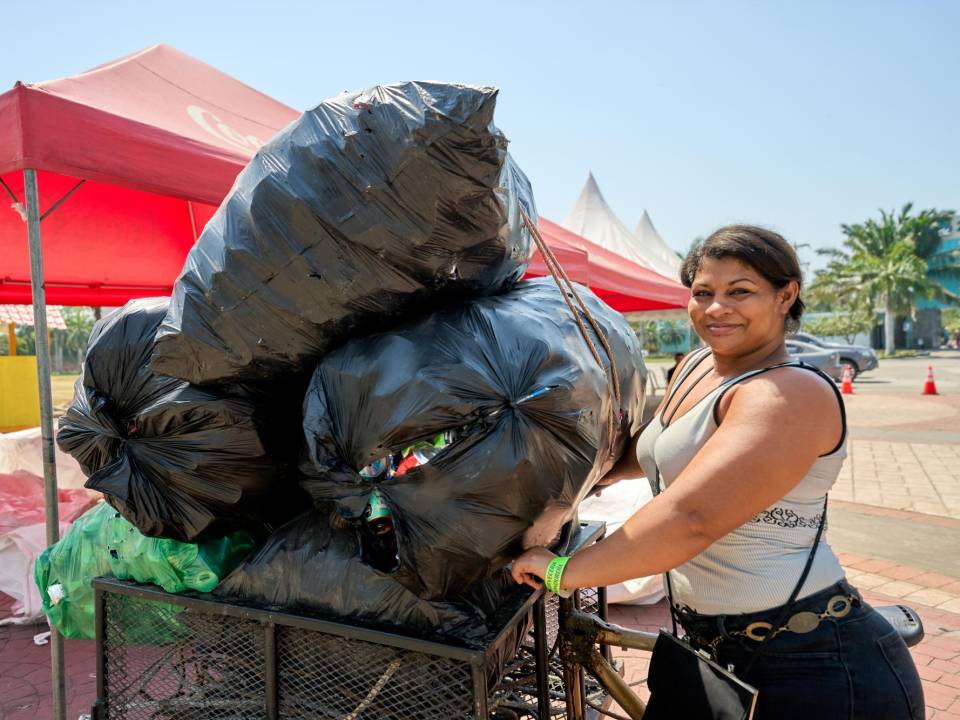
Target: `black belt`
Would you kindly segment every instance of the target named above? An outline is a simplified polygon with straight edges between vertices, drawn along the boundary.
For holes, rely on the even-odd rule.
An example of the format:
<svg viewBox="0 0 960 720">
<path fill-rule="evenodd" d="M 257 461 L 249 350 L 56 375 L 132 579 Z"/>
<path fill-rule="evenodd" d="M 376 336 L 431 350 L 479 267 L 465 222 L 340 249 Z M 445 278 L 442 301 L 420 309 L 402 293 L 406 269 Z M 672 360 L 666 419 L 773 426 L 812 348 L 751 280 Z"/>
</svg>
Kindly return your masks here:
<svg viewBox="0 0 960 720">
<path fill-rule="evenodd" d="M 742 638 L 759 643 L 769 636 L 774 637 L 784 632 L 803 634 L 811 632 L 817 628 L 823 620 L 844 618 L 849 614 L 852 608 L 860 605 L 862 600 L 857 590 L 844 581 L 795 603 L 796 611 L 781 626 L 774 628 L 773 624 L 782 612 L 782 607 L 758 612 L 739 615 L 702 615 L 686 607 L 674 608 L 677 620 L 695 645 L 710 649 L 714 654 L 719 643 L 725 640 Z"/>
</svg>

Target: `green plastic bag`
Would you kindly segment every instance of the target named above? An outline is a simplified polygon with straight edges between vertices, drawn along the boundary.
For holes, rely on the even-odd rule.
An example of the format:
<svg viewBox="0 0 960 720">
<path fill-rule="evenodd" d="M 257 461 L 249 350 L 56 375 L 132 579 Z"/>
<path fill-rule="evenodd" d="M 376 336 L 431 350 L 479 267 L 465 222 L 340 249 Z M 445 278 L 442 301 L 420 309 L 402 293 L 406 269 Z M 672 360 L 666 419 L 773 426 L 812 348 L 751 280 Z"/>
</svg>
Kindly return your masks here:
<svg viewBox="0 0 960 720">
<path fill-rule="evenodd" d="M 76 520 L 63 538 L 43 552 L 36 561 L 34 576 L 40 592 L 42 607 L 50 622 L 64 637 L 71 639 L 92 639 L 95 632 L 93 578 L 103 576 L 158 585 L 171 594 L 189 591 L 209 592 L 255 548 L 254 537 L 246 531 L 237 531 L 226 537 L 195 544 L 144 536 L 108 504 L 102 503 Z M 168 629 L 153 628 L 153 637 L 176 635 L 176 625 L 172 624 Z"/>
</svg>

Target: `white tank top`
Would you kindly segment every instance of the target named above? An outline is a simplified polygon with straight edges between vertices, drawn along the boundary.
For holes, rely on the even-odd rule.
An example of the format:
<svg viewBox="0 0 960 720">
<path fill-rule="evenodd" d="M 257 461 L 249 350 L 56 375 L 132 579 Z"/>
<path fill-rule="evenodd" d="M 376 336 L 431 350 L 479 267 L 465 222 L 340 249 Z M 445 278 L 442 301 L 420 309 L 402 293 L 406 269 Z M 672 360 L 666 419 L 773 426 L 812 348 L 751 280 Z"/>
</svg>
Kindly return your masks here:
<svg viewBox="0 0 960 720">
<path fill-rule="evenodd" d="M 670 573 L 675 604 L 686 606 L 699 613 L 709 615 L 748 613 L 774 608 L 787 602 L 801 575 L 822 517 L 825 496 L 835 482 L 847 453 L 847 430 L 842 397 L 837 393 L 843 419 L 843 435 L 839 446 L 832 452 L 818 458 L 799 484 L 787 495 Z M 746 373 L 721 384 L 680 417 L 665 426 L 661 412 L 650 422 L 638 440 L 638 459 L 653 487 L 659 470 L 661 489 L 669 486 L 680 474 L 718 427 L 716 410 L 725 391 L 736 384 L 771 369 L 767 368 Z M 844 571 L 826 540 L 826 531 L 822 538 L 809 574 L 798 596 L 804 598 L 833 585 L 844 577 Z M 706 348 L 690 358 L 673 387 L 678 387 L 711 352 Z M 791 363 L 787 365 L 820 373 L 836 392 L 833 381 L 809 365 Z M 791 442 L 785 432 L 782 442 Z"/>
</svg>

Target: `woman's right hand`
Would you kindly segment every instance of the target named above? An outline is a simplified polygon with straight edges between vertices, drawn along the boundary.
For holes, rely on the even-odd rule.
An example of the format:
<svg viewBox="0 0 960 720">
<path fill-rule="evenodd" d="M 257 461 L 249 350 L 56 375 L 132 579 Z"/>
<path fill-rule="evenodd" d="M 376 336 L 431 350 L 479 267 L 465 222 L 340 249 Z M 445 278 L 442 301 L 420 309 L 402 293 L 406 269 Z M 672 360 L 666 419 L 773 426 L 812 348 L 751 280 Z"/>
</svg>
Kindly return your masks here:
<svg viewBox="0 0 960 720">
<path fill-rule="evenodd" d="M 514 581 L 520 584 L 526 584 L 535 589 L 539 589 L 546 574 L 547 568 L 556 555 L 544 547 L 535 547 L 527 550 L 512 562 L 511 573 Z"/>
</svg>

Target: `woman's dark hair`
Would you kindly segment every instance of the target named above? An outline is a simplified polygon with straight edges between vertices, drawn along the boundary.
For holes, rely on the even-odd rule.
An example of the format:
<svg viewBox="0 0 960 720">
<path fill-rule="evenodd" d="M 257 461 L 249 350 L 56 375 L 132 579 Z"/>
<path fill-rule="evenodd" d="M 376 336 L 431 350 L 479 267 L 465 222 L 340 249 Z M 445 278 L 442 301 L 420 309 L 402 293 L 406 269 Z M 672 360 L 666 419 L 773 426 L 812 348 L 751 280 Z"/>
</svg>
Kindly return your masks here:
<svg viewBox="0 0 960 720">
<path fill-rule="evenodd" d="M 729 225 L 717 230 L 690 251 L 684 260 L 680 272 L 681 283 L 690 288 L 704 258 L 719 259 L 732 258 L 752 268 L 779 290 L 795 280 L 802 289 L 802 271 L 794 248 L 779 234 L 763 228 L 747 225 Z M 805 306 L 799 295 L 790 308 L 786 325 L 788 331 L 797 329 Z"/>
</svg>

